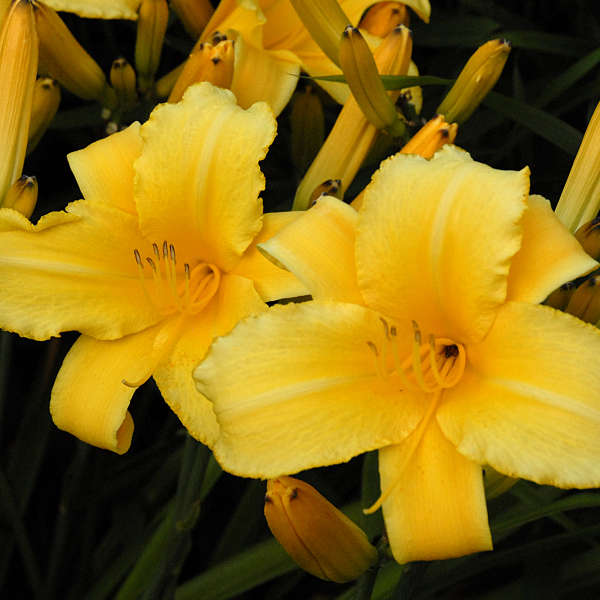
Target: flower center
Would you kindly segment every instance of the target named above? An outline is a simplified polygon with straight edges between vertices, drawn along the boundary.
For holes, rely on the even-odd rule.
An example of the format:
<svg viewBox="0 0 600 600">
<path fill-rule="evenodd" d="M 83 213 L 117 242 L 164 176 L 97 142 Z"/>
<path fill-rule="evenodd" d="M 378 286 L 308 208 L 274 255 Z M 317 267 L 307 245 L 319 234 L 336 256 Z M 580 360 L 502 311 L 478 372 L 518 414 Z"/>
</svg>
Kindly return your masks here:
<svg viewBox="0 0 600 600">
<path fill-rule="evenodd" d="M 220 272 L 218 268 L 211 264 L 201 262 L 192 267 L 186 261 L 182 266 L 178 264 L 174 245 L 164 241 L 161 249 L 156 242 L 152 244 L 153 256 L 147 256 L 143 259 L 138 249 L 134 249 L 134 257 L 137 265 L 139 278 L 145 294 L 148 299 L 162 315 L 167 315 L 178 311 L 183 315 L 194 315 L 199 313 L 210 301 L 218 289 L 220 281 Z"/>
<path fill-rule="evenodd" d="M 389 325 L 385 318 L 380 317 L 383 328 L 383 335 L 382 342 L 378 345 L 371 341 L 366 342 L 375 357 L 375 366 L 378 374 L 382 379 L 392 381 L 396 379 L 401 390 L 420 391 L 427 393 L 434 393 L 455 386 L 460 380 L 464 371 L 466 360 L 466 353 L 463 345 L 447 338 L 441 337 L 436 338 L 433 334 L 429 335 L 426 343 L 423 342 L 421 331 L 417 323 L 412 321 L 413 335 L 411 351 L 406 355 L 401 354 L 396 325 Z"/>
</svg>

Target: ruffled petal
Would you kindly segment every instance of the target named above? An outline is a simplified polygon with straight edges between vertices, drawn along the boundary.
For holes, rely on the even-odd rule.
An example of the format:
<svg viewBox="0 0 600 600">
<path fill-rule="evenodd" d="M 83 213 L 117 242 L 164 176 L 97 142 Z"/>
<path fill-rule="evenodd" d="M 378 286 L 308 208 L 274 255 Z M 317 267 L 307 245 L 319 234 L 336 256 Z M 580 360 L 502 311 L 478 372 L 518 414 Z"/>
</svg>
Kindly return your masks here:
<svg viewBox="0 0 600 600">
<path fill-rule="evenodd" d="M 134 174 L 133 165 L 135 160 L 140 156 L 142 148 L 142 140 L 140 134 L 140 124 L 136 122 L 126 129 L 91 144 L 85 148 L 67 155 L 70 166 L 84 198 L 89 201 L 105 202 L 132 214 L 137 215 L 134 200 Z"/>
<path fill-rule="evenodd" d="M 257 101 L 265 101 L 271 108 L 275 116 L 279 115 L 290 99 L 297 85 L 300 69 L 299 62 L 293 53 L 283 50 L 266 50 L 261 47 L 257 47 L 246 41 L 242 34 L 229 30 L 227 36 L 235 41 L 234 71 L 230 89 L 235 95 L 239 105 L 243 108 L 248 108 Z"/>
<path fill-rule="evenodd" d="M 20 221 L 7 209 L 0 211 L 0 279 L 3 283 L 0 298 L 0 325 L 25 337 L 41 340 L 57 335 L 62 331 L 75 330 L 100 339 L 113 339 L 144 329 L 160 320 L 161 316 L 148 299 L 140 282 L 138 268 L 132 251 L 137 247 L 144 254 L 152 255 L 151 247 L 140 235 L 135 217 L 107 204 L 80 201 L 69 204 L 65 212 L 54 212 L 42 218 L 36 227 L 24 219 Z"/>
<path fill-rule="evenodd" d="M 528 198 L 528 207 L 521 222 L 523 229 L 522 246 L 512 259 L 508 280 L 507 300 L 540 303 L 554 290 L 567 281 L 574 279 L 598 267 L 598 263 L 587 254 L 573 235 L 557 218 L 548 201 L 541 196 L 533 195 Z"/>
<path fill-rule="evenodd" d="M 359 287 L 368 306 L 393 317 L 413 319 L 423 328 L 463 343 L 481 339 L 489 329 L 499 306 L 505 299 L 510 261 L 520 247 L 521 237 L 520 219 L 525 209 L 529 183 L 528 168 L 519 172 L 496 170 L 472 160 L 467 153 L 452 146 L 447 146 L 429 160 L 415 155 L 398 154 L 384 162 L 365 191 L 357 229 L 356 256 Z"/>
<path fill-rule="evenodd" d="M 492 541 L 489 527 L 481 466 L 462 456 L 443 435 L 434 419 L 427 427 L 420 443 L 405 469 L 399 474 L 398 469 L 405 459 L 405 455 L 411 444 L 410 437 L 401 444 L 386 447 L 379 451 L 379 466 L 382 492 L 395 483 L 393 491 L 383 503 L 383 511 L 387 534 L 394 557 L 400 564 L 418 560 L 440 560 L 492 549 Z"/>
<path fill-rule="evenodd" d="M 502 307 L 489 334 L 481 343 L 467 348 L 468 368 L 461 382 L 454 388 L 445 392 L 445 401 L 438 411 L 438 421 L 444 433 L 463 455 L 480 464 L 488 464 L 503 474 L 559 487 L 597 487 L 600 483 L 600 334 L 596 328 L 548 307 L 511 302 Z"/>
<path fill-rule="evenodd" d="M 193 370 L 202 359 L 214 338 L 229 332 L 241 318 L 264 311 L 267 307 L 257 294 L 250 280 L 234 275 L 226 275 L 222 278 L 218 293 L 210 304 L 198 315 L 187 320 L 179 338 L 168 358 L 162 362 L 154 372 L 153 376 L 165 400 L 194 438 L 208 445 L 212 445 L 218 434 L 218 426 L 211 402 L 196 389 L 192 375 Z"/>
<path fill-rule="evenodd" d="M 277 306 L 262 315 L 244 320 L 230 334 L 215 341 L 204 360 L 194 373 L 199 390 L 212 401 L 220 428 L 220 435 L 214 447 L 215 456 L 226 470 L 239 475 L 268 478 L 309 468 L 343 462 L 363 452 L 400 441 L 412 431 L 423 415 L 423 395 L 403 393 L 376 376 L 374 356 L 366 342 L 382 337 L 382 327 L 378 315 L 360 306 L 333 302 L 310 302 L 303 304 Z"/>
<path fill-rule="evenodd" d="M 137 10 L 142 0 L 43 0 L 43 3 L 56 10 L 70 12 L 74 13 L 81 17 L 108 19 L 122 19 L 137 20 Z"/>
<path fill-rule="evenodd" d="M 358 220 L 358 213 L 351 207 L 333 197 L 321 197 L 313 207 L 267 242 L 262 243 L 260 247 L 267 255 L 294 274 L 305 286 L 315 299 L 332 299 L 344 302 L 362 304 L 363 300 L 357 285 L 354 251 L 356 225 Z"/>
<path fill-rule="evenodd" d="M 144 145 L 142 154 L 136 162 L 135 198 L 142 231 L 147 238 L 160 244 L 164 239 L 175 245 L 179 255 L 198 258 L 227 270 L 234 266 L 261 228 L 262 201 L 258 196 L 264 185 L 264 179 L 258 164 L 264 157 L 275 134 L 275 121 L 267 104 L 259 103 L 246 110 L 240 109 L 230 91 L 217 88 L 208 83 L 201 83 L 188 88 L 181 103 L 161 105 L 154 110 L 148 122 L 141 129 Z"/>
<path fill-rule="evenodd" d="M 161 329 L 160 325 L 114 341 L 100 341 L 87 336 L 80 336 L 67 354 L 57 376 L 51 395 L 50 412 L 57 427 L 70 433 L 87 443 L 122 454 L 129 450 L 134 426 L 128 407 L 135 388 L 124 385 L 123 380 L 137 379 L 144 375 L 152 361 L 152 349 L 154 340 Z"/>
<path fill-rule="evenodd" d="M 265 257 L 258 249 L 257 244 L 265 242 L 277 234 L 280 230 L 301 217 L 304 213 L 297 211 L 275 213 L 267 213 L 263 215 L 263 227 L 231 273 L 253 280 L 256 289 L 260 296 L 265 302 L 308 295 L 308 291 L 298 278 L 287 270 L 276 265 Z"/>
</svg>

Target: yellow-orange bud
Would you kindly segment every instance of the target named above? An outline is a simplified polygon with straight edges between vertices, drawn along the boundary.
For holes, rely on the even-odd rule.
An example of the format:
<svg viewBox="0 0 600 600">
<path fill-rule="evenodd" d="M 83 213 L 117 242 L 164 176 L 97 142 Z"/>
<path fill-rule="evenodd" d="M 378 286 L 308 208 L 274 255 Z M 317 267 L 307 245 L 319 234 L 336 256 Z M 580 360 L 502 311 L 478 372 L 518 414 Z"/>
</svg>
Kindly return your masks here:
<svg viewBox="0 0 600 600">
<path fill-rule="evenodd" d="M 478 48 L 469 59 L 450 90 L 436 112 L 445 116 L 448 122 L 462 123 L 468 119 L 495 84 L 501 74 L 511 49 L 510 43 L 506 40 L 495 39 L 487 42 Z"/>
<path fill-rule="evenodd" d="M 186 30 L 194 39 L 199 38 L 205 27 L 209 21 L 214 11 L 213 7 L 210 0 L 170 0 L 170 4 L 182 22 Z"/>
<path fill-rule="evenodd" d="M 138 76 L 138 83 L 141 93 L 151 88 L 154 81 L 154 76 L 158 68 L 168 20 L 168 8 L 166 0 L 142 0 L 139 8 L 135 49 L 135 64 Z"/>
<path fill-rule="evenodd" d="M 600 276 L 590 276 L 579 285 L 572 294 L 566 307 L 565 311 L 579 318 L 584 321 L 596 324 L 600 319 Z"/>
<path fill-rule="evenodd" d="M 185 91 L 190 85 L 202 81 L 207 81 L 218 87 L 229 88 L 233 79 L 234 56 L 234 44 L 232 40 L 219 38 L 214 44 L 208 43 L 201 44 L 191 52 L 168 98 L 168 102 L 178 102 L 182 97 Z"/>
<path fill-rule="evenodd" d="M 60 104 L 61 96 L 60 88 L 56 80 L 48 77 L 37 78 L 35 84 L 29 134 L 29 139 L 27 149 L 27 153 L 32 152 L 46 131 L 57 111 Z"/>
<path fill-rule="evenodd" d="M 389 34 L 393 29 L 399 25 L 409 26 L 410 18 L 407 8 L 404 3 L 393 1 L 384 1 L 372 5 L 362 17 L 359 27 L 371 34 L 382 38 Z"/>
<path fill-rule="evenodd" d="M 555 211 L 557 216 L 570 231 L 574 231 L 594 217 L 600 209 L 600 102 L 596 108 L 587 127 L 581 144 L 572 166 Z"/>
<path fill-rule="evenodd" d="M 600 217 L 595 217 L 595 218 L 579 227 L 575 233 L 575 236 L 585 251 L 593 258 L 598 261 L 600 258 Z"/>
<path fill-rule="evenodd" d="M 571 281 L 562 285 L 551 293 L 543 303 L 547 305 L 559 310 L 564 310 L 569 302 L 576 288 L 576 284 Z"/>
<path fill-rule="evenodd" d="M 330 179 L 323 182 L 323 183 L 316 187 L 311 196 L 311 199 L 309 207 L 315 204 L 320 197 L 325 195 L 335 197 L 339 199 L 343 199 L 343 195 L 341 183 L 341 180 L 337 179 Z"/>
<path fill-rule="evenodd" d="M 265 502 L 265 516 L 273 534 L 288 553 L 300 567 L 317 577 L 341 583 L 355 579 L 368 569 L 377 560 L 377 551 L 369 542 L 365 533 L 347 517 L 310 485 L 298 479 L 283 476 L 268 481 Z"/>
<path fill-rule="evenodd" d="M 75 39 L 62 20 L 54 10 L 44 4 L 36 3 L 35 8 L 36 25 L 40 44 L 40 73 L 54 78 L 65 88 L 81 98 L 89 100 L 94 99 L 99 101 L 109 108 L 114 108 L 116 104 L 116 96 L 108 84 L 102 70 L 96 62 Z"/>
<path fill-rule="evenodd" d="M 134 69 L 125 58 L 117 58 L 112 64 L 110 74 L 110 80 L 117 96 L 118 103 L 121 109 L 127 110 L 136 104 L 137 100 L 136 83 L 136 75 Z"/>
<path fill-rule="evenodd" d="M 325 127 L 324 114 L 322 103 L 318 95 L 314 93 L 311 87 L 307 86 L 303 91 L 298 92 L 294 95 L 290 117 L 291 133 L 291 157 L 296 171 L 300 174 L 304 173 L 318 152 L 323 143 Z"/>
<path fill-rule="evenodd" d="M 407 143 L 399 152 L 406 154 L 417 154 L 426 158 L 430 158 L 441 148 L 446 144 L 454 142 L 458 129 L 457 123 L 448 124 L 442 115 L 437 115 L 423 126 Z"/>
<path fill-rule="evenodd" d="M 38 186 L 36 177 L 26 176 L 22 176 L 12 184 L 7 193 L 2 207 L 16 210 L 28 218 L 32 215 L 36 205 L 38 193 Z"/>
<path fill-rule="evenodd" d="M 13 4 L 5 19 L 0 35 L 0 204 L 11 185 L 21 174 L 26 151 L 38 60 L 38 46 L 32 5 L 28 1 L 20 0 Z"/>
</svg>

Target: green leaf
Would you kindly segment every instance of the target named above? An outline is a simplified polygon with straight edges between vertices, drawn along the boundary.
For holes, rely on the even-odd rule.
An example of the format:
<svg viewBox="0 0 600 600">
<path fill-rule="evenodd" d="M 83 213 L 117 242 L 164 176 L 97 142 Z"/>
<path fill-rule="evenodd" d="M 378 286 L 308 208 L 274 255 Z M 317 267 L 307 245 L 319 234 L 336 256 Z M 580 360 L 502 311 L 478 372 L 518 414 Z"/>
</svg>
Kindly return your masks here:
<svg viewBox="0 0 600 600">
<path fill-rule="evenodd" d="M 496 21 L 487 17 L 469 16 L 467 17 L 460 17 L 432 20 L 430 24 L 424 25 L 416 22 L 414 27 L 416 44 L 420 47 L 462 47 L 473 48 L 493 37 L 499 37 L 494 34 L 501 25 Z"/>
<path fill-rule="evenodd" d="M 499 37 L 509 40 L 514 48 L 518 48 L 568 56 L 579 56 L 589 51 L 594 47 L 594 43 L 590 41 L 586 41 L 573 37 L 548 33 L 539 31 L 529 31 L 518 30 L 514 31 L 504 31 L 498 34 Z"/>
<path fill-rule="evenodd" d="M 578 130 L 561 120 L 542 110 L 496 92 L 490 92 L 484 100 L 483 104 L 514 121 L 528 128 L 535 133 L 570 154 L 574 156 L 577 152 L 583 136 Z"/>
</svg>

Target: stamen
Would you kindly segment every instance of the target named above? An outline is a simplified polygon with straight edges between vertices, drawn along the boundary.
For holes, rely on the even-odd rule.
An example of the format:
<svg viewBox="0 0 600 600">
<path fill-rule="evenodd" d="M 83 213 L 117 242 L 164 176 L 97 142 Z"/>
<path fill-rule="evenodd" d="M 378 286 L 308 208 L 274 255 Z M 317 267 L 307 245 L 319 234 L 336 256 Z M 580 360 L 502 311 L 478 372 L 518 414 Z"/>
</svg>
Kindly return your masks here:
<svg viewBox="0 0 600 600">
<path fill-rule="evenodd" d="M 138 250 L 136 249 L 134 249 L 134 256 L 137 264 L 143 271 L 143 265 L 142 263 L 140 254 Z"/>
<path fill-rule="evenodd" d="M 156 243 L 153 243 L 152 245 L 155 257 L 156 257 L 157 261 L 161 262 L 160 261 L 160 254 L 158 246 Z"/>
<path fill-rule="evenodd" d="M 395 326 L 392 326 L 390 330 L 391 336 L 393 338 L 391 346 L 392 348 L 392 354 L 394 362 L 394 368 L 401 380 L 401 383 L 404 389 L 412 391 L 419 391 L 419 388 L 410 382 L 402 361 L 400 357 L 397 345 L 397 330 Z"/>
<path fill-rule="evenodd" d="M 419 385 L 424 392 L 429 393 L 436 391 L 436 387 L 429 387 L 425 381 L 422 367 L 421 348 L 421 332 L 416 322 L 412 321 L 414 332 L 414 339 L 412 353 L 412 359 L 413 371 Z"/>
<path fill-rule="evenodd" d="M 188 263 L 185 263 L 184 266 L 185 279 L 185 283 L 184 302 L 187 307 L 190 303 L 190 267 Z"/>
<path fill-rule="evenodd" d="M 442 376 L 440 373 L 437 363 L 435 344 L 435 337 L 431 333 L 429 337 L 430 357 L 431 370 L 433 374 L 435 379 L 440 387 L 446 387 Z M 442 368 L 445 368 L 446 364 L 445 362 Z"/>
<path fill-rule="evenodd" d="M 401 479 L 407 467 L 414 455 L 419 445 L 422 440 L 427 427 L 435 413 L 441 395 L 441 391 L 437 391 L 433 396 L 427 411 L 416 430 L 411 435 L 411 439 L 406 441 L 408 444 L 406 453 L 397 472 L 396 478 L 390 486 L 382 493 L 377 501 L 369 507 L 363 510 L 363 514 L 372 514 L 380 508 L 385 500 L 387 499 L 397 486 Z"/>
</svg>

